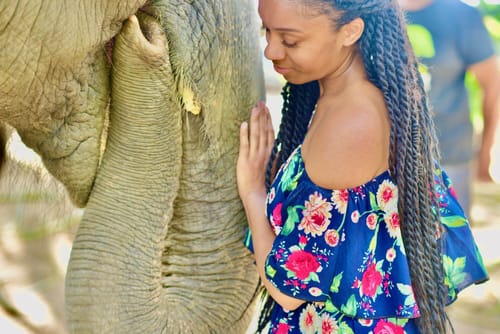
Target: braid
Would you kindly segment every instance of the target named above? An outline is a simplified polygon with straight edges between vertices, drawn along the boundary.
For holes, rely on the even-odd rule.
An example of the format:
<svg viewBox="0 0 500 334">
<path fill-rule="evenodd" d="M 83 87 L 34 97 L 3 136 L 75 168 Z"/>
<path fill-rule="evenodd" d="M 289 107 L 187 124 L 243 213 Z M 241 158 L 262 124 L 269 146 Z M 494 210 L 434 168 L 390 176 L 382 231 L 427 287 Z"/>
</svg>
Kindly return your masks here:
<svg viewBox="0 0 500 334">
<path fill-rule="evenodd" d="M 266 186 L 269 190 L 275 173 L 275 166 L 280 166 L 285 162 L 296 147 L 301 144 L 304 138 L 319 95 L 319 86 L 317 82 L 312 82 L 300 85 L 296 85 L 288 83 L 283 87 L 282 92 L 283 103 L 282 112 L 282 117 L 278 133 L 266 170 Z M 261 297 L 261 301 L 262 305 L 260 315 L 258 320 L 256 333 L 262 333 L 270 320 L 271 314 L 275 302 L 264 288 Z"/>
<path fill-rule="evenodd" d="M 266 175 L 266 184 L 269 190 L 274 175 L 272 175 L 274 165 L 280 166 L 284 163 L 295 148 L 302 143 L 308 128 L 309 122 L 319 96 L 319 86 L 317 82 L 312 82 L 300 85 L 295 85 L 287 82 L 282 91 L 283 104 L 282 111 L 282 117 L 278 133 L 267 168 Z"/>
<path fill-rule="evenodd" d="M 360 41 L 360 47 L 370 80 L 383 92 L 389 114 L 391 124 L 390 145 L 390 170 L 398 186 L 398 206 L 402 234 L 409 264 L 412 283 L 421 315 L 417 323 L 421 333 L 445 333 L 447 318 L 444 308 L 446 295 L 440 245 L 436 238 L 439 219 L 435 201 L 434 188 L 434 165 L 438 158 L 435 136 L 423 89 L 421 78 L 417 70 L 417 64 L 409 46 L 401 13 L 395 6 L 379 12 L 375 15 L 359 15 L 365 20 L 365 31 Z M 381 1 L 352 1 L 348 3 L 362 3 L 366 8 Z"/>
</svg>

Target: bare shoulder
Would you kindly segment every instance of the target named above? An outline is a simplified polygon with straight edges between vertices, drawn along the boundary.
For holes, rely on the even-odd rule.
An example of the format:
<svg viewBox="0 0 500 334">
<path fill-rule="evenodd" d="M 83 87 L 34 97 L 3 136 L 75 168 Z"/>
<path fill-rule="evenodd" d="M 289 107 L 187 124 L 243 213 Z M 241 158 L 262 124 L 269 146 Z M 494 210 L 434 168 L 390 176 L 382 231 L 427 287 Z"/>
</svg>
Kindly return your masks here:
<svg viewBox="0 0 500 334">
<path fill-rule="evenodd" d="M 308 175 L 317 185 L 330 189 L 343 189 L 350 188 L 364 184 L 388 168 L 389 135 L 390 127 L 385 104 L 382 97 L 377 94 L 358 94 L 351 93 L 335 103 L 326 103 L 322 110 L 318 110 L 318 120 L 311 127 L 303 147 L 304 161 Z"/>
</svg>

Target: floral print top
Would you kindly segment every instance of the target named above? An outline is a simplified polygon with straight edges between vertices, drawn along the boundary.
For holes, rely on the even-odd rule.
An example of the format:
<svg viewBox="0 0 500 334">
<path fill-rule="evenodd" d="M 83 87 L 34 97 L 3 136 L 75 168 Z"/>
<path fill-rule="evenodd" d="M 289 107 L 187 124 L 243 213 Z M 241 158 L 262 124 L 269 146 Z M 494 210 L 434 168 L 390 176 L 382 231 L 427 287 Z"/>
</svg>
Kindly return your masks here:
<svg viewBox="0 0 500 334">
<path fill-rule="evenodd" d="M 397 207 L 398 190 L 388 170 L 365 184 L 354 188 L 338 190 L 325 189 L 313 183 L 306 172 L 299 146 L 279 170 L 268 194 L 267 201 L 267 215 L 276 237 L 265 266 L 266 275 L 270 282 L 285 294 L 307 301 L 294 311 L 287 311 L 277 304 L 273 311 L 269 333 L 374 333 L 418 333 L 414 319 L 420 315 L 412 289 L 408 265 L 400 229 Z M 469 225 L 457 200 L 448 178 L 441 169 L 436 169 L 436 175 L 444 177 L 445 185 L 437 188 L 443 228 L 441 235 L 444 240 L 442 255 L 445 272 L 445 284 L 448 288 L 449 303 L 455 300 L 458 292 L 471 284 L 486 281 L 488 277 L 472 235 Z M 245 244 L 252 251 L 251 234 L 247 233 Z"/>
</svg>

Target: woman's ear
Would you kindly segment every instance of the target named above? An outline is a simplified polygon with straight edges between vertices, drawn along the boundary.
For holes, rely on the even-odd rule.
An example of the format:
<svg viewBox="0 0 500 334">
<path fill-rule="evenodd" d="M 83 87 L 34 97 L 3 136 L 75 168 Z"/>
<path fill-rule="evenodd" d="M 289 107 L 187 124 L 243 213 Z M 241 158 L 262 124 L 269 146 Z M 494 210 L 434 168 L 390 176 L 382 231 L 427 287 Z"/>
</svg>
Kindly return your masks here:
<svg viewBox="0 0 500 334">
<path fill-rule="evenodd" d="M 342 27 L 341 29 L 344 35 L 344 39 L 343 44 L 345 46 L 350 46 L 354 44 L 358 41 L 362 34 L 364 30 L 364 20 L 358 17 L 343 26 Z"/>
</svg>

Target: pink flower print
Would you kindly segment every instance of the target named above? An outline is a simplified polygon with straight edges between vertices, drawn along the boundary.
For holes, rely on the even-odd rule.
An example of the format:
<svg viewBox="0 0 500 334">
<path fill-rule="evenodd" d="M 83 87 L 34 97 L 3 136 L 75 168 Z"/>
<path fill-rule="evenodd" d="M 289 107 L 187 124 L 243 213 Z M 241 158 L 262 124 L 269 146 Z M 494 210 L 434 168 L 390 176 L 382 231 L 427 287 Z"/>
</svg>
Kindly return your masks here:
<svg viewBox="0 0 500 334">
<path fill-rule="evenodd" d="M 358 323 L 359 322 L 361 326 L 368 327 L 372 326 L 373 322 L 373 319 L 360 319 L 362 318 L 358 319 Z"/>
<path fill-rule="evenodd" d="M 349 192 L 346 188 L 342 190 L 335 190 L 332 192 L 331 201 L 333 202 L 336 209 L 339 213 L 344 214 L 346 213 L 348 202 L 349 196 Z"/>
<path fill-rule="evenodd" d="M 282 206 L 283 205 L 281 202 L 277 204 L 273 210 L 272 215 L 272 221 L 273 225 L 278 226 L 282 226 L 282 214 L 281 216 Z"/>
<path fill-rule="evenodd" d="M 457 199 L 458 198 L 454 187 L 452 186 L 451 185 L 448 189 L 449 192 L 454 199 Z"/>
<path fill-rule="evenodd" d="M 282 322 L 281 321 L 278 325 L 277 329 L 273 332 L 276 334 L 287 334 L 289 331 L 290 327 L 291 326 L 286 323 Z"/>
<path fill-rule="evenodd" d="M 380 208 L 385 211 L 397 211 L 397 188 L 392 182 L 388 180 L 384 180 L 380 185 L 377 191 L 376 198 L 377 196 L 377 202 Z"/>
<path fill-rule="evenodd" d="M 376 268 L 376 263 L 371 263 L 366 269 L 362 277 L 361 290 L 362 294 L 368 296 L 372 298 L 376 295 L 379 288 L 382 282 L 382 275 Z"/>
<path fill-rule="evenodd" d="M 386 227 L 389 234 L 391 238 L 399 238 L 401 235 L 400 226 L 400 222 L 398 213 L 395 211 L 390 211 L 385 213 L 384 218 L 385 223 L 386 221 Z"/>
<path fill-rule="evenodd" d="M 333 334 L 338 333 L 339 328 L 337 323 L 335 319 L 331 317 L 328 313 L 323 313 L 321 317 L 321 334 Z"/>
<path fill-rule="evenodd" d="M 397 325 L 384 319 L 382 319 L 377 322 L 373 332 L 375 334 L 404 334 L 404 330 L 403 327 Z"/>
<path fill-rule="evenodd" d="M 326 231 L 325 236 L 325 240 L 328 245 L 332 247 L 334 247 L 338 245 L 339 241 L 339 235 L 336 229 L 330 229 Z"/>
<path fill-rule="evenodd" d="M 353 223 L 358 223 L 360 216 L 360 214 L 358 210 L 356 210 L 351 213 L 351 219 Z"/>
<path fill-rule="evenodd" d="M 296 250 L 290 254 L 286 263 L 285 262 L 285 267 L 289 270 L 293 272 L 298 279 L 303 280 L 307 279 L 312 272 L 317 272 L 321 267 L 314 255 L 310 253 L 303 250 Z"/>
<path fill-rule="evenodd" d="M 318 236 L 322 234 L 327 228 L 330 223 L 331 214 L 330 211 L 332 207 L 331 203 L 327 202 L 318 192 L 314 192 L 316 193 L 310 195 L 309 200 L 305 202 L 305 209 L 302 211 L 303 215 L 302 221 L 299 225 L 299 230 L 304 230 L 307 234 L 311 234 L 313 236 Z"/>
<path fill-rule="evenodd" d="M 389 248 L 386 253 L 386 257 L 387 261 L 392 262 L 393 262 L 396 256 L 396 252 L 394 248 Z"/>
<path fill-rule="evenodd" d="M 299 238 L 299 245 L 303 247 L 304 246 L 307 244 L 307 239 L 304 235 L 300 235 Z"/>
<path fill-rule="evenodd" d="M 377 222 L 377 214 L 373 213 L 372 213 L 368 215 L 366 219 L 366 224 L 369 229 L 373 230 L 376 228 Z"/>
<path fill-rule="evenodd" d="M 316 332 L 316 328 L 319 318 L 318 320 L 319 317 L 314 306 L 315 305 L 309 304 L 301 313 L 299 317 L 299 326 L 301 333 L 308 334 L 315 334 Z"/>
</svg>

